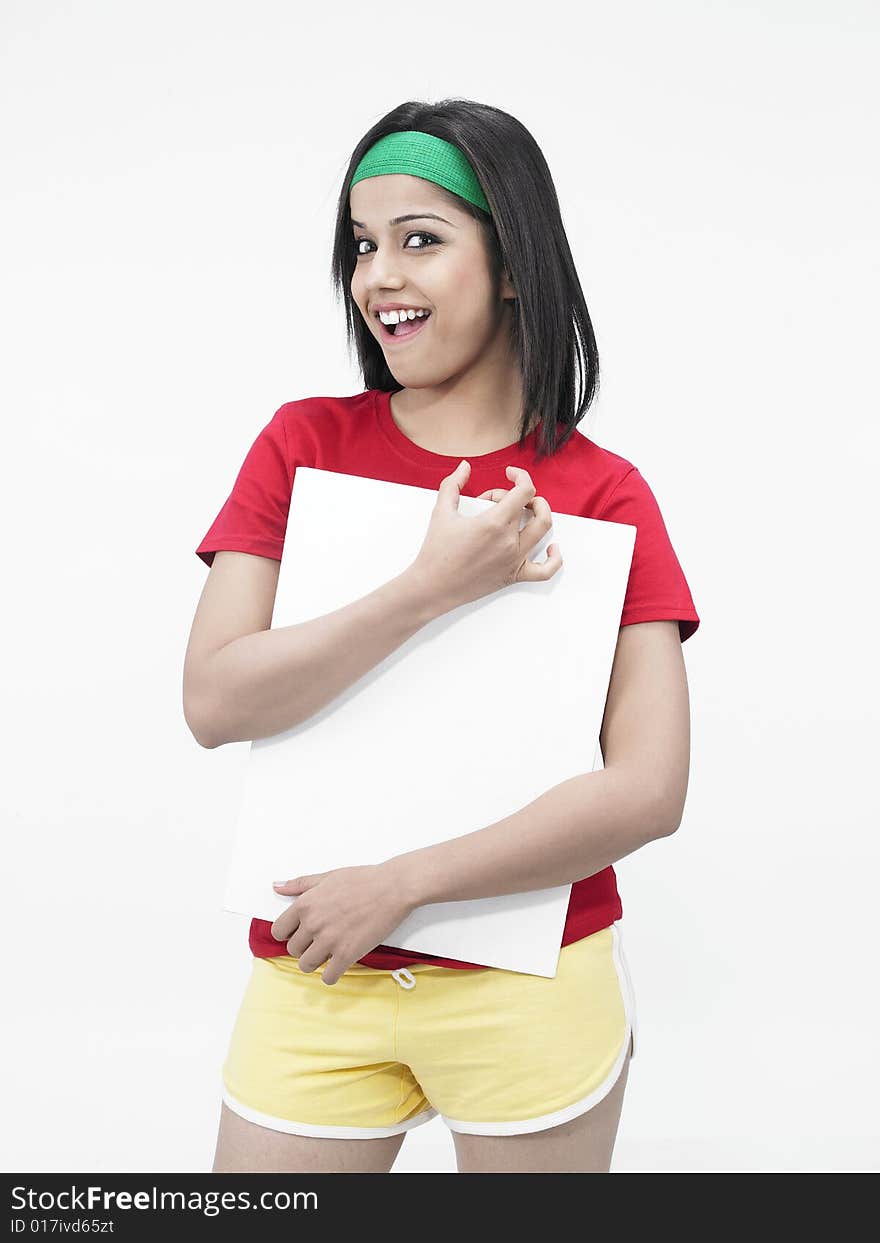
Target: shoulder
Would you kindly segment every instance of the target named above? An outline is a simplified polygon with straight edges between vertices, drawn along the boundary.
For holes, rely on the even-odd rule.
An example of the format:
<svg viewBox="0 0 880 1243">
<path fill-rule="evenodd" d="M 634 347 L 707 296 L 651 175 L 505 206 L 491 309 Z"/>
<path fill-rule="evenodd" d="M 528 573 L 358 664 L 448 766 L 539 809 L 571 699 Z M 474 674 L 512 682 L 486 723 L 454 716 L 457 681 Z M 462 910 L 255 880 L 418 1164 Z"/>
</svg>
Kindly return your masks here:
<svg viewBox="0 0 880 1243">
<path fill-rule="evenodd" d="M 624 484 L 624 491 L 639 490 L 643 480 L 638 468 L 627 458 L 599 444 L 576 427 L 571 436 L 558 454 L 560 467 L 572 477 L 581 480 L 590 480 L 591 509 L 596 517 Z"/>
<path fill-rule="evenodd" d="M 353 395 L 312 395 L 284 402 L 277 410 L 272 421 L 283 433 L 290 453 L 303 461 L 310 457 L 309 450 L 318 450 L 323 446 L 338 443 L 355 421 L 363 419 L 375 400 L 374 390 L 365 390 Z"/>
<path fill-rule="evenodd" d="M 288 429 L 310 426 L 317 428 L 341 420 L 351 420 L 357 418 L 374 400 L 374 390 L 365 390 L 357 394 L 341 396 L 325 395 L 314 395 L 284 402 L 276 413 L 276 418 L 280 418 Z"/>
<path fill-rule="evenodd" d="M 576 426 L 563 447 L 557 450 L 556 456 L 562 461 L 582 468 L 586 465 L 593 473 L 615 483 L 634 468 L 632 462 L 599 444 Z"/>
<path fill-rule="evenodd" d="M 576 428 L 570 443 L 578 445 L 577 451 L 581 456 L 583 460 L 588 461 L 605 476 L 616 481 L 634 468 L 633 462 L 601 445 L 583 432 Z"/>
</svg>

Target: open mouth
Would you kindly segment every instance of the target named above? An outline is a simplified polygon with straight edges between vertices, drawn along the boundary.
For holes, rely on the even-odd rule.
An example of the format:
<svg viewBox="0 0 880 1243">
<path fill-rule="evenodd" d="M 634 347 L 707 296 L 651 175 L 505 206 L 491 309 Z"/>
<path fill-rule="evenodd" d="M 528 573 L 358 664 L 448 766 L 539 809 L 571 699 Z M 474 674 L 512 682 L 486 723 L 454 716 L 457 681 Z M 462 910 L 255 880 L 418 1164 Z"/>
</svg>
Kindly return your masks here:
<svg viewBox="0 0 880 1243">
<path fill-rule="evenodd" d="M 396 324 L 387 324 L 380 322 L 385 337 L 399 341 L 407 339 L 416 335 L 420 332 L 431 317 L 431 313 L 420 318 L 406 319 Z"/>
</svg>

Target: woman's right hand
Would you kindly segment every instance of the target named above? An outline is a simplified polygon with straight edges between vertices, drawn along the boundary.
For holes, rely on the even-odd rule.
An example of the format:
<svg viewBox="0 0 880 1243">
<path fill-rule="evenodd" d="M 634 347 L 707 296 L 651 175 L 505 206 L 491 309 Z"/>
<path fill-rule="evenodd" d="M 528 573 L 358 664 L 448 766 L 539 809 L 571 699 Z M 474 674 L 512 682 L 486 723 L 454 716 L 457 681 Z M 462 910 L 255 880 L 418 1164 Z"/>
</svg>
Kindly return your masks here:
<svg viewBox="0 0 880 1243">
<path fill-rule="evenodd" d="M 452 474 L 443 479 L 422 546 L 410 568 L 422 579 L 437 606 L 438 614 L 476 600 L 517 582 L 549 580 L 560 568 L 562 561 L 557 543 L 548 545 L 546 560 L 537 564 L 527 556 L 552 526 L 552 512 L 546 500 L 538 495 L 529 474 L 524 468 L 508 466 L 505 473 L 515 482 L 511 490 L 493 489 L 483 493 L 480 498 L 496 501 L 495 506 L 479 516 L 464 516 L 458 512 L 459 497 L 470 473 L 470 464 L 464 460 Z M 524 508 L 532 512 L 521 531 L 519 525 Z"/>
</svg>

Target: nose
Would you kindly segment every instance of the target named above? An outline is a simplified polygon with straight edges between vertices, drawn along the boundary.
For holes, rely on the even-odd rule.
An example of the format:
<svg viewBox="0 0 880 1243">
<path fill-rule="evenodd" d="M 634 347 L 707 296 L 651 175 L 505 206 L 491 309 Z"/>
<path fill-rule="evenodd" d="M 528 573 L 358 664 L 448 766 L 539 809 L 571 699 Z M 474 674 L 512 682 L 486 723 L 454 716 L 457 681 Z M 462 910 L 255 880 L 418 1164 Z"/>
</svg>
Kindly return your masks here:
<svg viewBox="0 0 880 1243">
<path fill-rule="evenodd" d="M 395 255 L 392 247 L 385 247 L 375 251 L 370 259 L 369 276 L 367 288 L 371 301 L 378 300 L 378 295 L 382 290 L 399 291 L 404 284 L 396 267 Z"/>
</svg>

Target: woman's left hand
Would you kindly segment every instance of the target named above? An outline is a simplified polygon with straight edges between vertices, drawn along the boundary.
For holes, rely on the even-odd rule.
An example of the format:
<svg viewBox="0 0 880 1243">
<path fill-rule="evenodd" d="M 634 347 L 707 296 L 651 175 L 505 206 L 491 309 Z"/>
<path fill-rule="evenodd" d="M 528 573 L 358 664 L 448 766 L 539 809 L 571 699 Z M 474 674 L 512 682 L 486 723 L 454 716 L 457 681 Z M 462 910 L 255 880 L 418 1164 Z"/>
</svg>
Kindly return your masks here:
<svg viewBox="0 0 880 1243">
<path fill-rule="evenodd" d="M 271 929 L 274 939 L 287 942 L 287 953 L 298 958 L 301 971 L 311 972 L 330 959 L 330 964 L 321 977 L 328 986 L 336 983 L 346 969 L 378 945 L 415 908 L 406 895 L 399 874 L 387 863 L 342 868 L 300 877 L 273 885 L 275 892 L 283 896 L 296 896 L 296 901 L 273 922 Z"/>
</svg>

